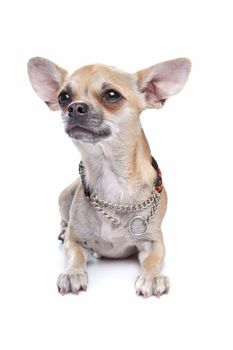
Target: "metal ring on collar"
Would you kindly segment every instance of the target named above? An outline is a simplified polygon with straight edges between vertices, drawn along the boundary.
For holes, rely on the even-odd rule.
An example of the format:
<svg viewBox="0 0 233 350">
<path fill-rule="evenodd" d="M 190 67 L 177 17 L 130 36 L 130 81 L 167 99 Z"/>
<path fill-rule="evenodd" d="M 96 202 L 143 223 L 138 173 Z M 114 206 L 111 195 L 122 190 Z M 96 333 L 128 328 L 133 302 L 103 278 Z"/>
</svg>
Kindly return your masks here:
<svg viewBox="0 0 233 350">
<path fill-rule="evenodd" d="M 130 220 L 129 224 L 128 229 L 129 227 L 129 233 L 130 231 L 131 235 L 135 236 L 139 236 L 144 235 L 147 231 L 148 225 L 147 221 L 144 217 L 140 216 L 135 216 Z M 136 220 L 141 220 L 141 221 L 144 225 L 144 230 L 143 228 L 142 232 L 136 233 L 133 231 L 133 222 Z"/>
</svg>

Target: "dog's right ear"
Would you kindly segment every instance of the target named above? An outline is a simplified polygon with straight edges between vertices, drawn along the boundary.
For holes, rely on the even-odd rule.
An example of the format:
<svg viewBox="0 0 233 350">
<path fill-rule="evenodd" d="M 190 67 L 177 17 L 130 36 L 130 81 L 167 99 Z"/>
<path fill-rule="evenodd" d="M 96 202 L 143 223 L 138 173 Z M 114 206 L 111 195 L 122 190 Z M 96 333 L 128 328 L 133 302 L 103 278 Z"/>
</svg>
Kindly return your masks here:
<svg viewBox="0 0 233 350">
<path fill-rule="evenodd" d="M 57 95 L 68 74 L 67 71 L 61 68 L 52 62 L 44 58 L 39 57 L 35 57 L 30 59 L 28 63 L 28 72 L 29 78 L 33 88 L 39 97 L 48 105 L 51 110 L 58 110 L 59 106 L 58 102 Z"/>
</svg>

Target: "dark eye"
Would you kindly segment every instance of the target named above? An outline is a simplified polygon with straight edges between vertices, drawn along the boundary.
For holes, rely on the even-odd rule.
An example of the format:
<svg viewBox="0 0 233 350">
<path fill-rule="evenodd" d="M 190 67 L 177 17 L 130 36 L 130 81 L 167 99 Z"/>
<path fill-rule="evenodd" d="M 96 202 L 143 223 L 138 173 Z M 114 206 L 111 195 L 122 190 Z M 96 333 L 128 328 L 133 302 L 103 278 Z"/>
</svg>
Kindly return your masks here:
<svg viewBox="0 0 233 350">
<path fill-rule="evenodd" d="M 69 92 L 64 91 L 60 93 L 58 97 L 58 101 L 60 106 L 62 107 L 69 103 L 71 100 L 71 98 L 69 94 L 67 93 Z"/>
<path fill-rule="evenodd" d="M 102 96 L 103 99 L 110 103 L 115 103 L 122 99 L 123 98 L 121 94 L 115 90 L 111 89 L 111 90 L 106 91 Z"/>
</svg>

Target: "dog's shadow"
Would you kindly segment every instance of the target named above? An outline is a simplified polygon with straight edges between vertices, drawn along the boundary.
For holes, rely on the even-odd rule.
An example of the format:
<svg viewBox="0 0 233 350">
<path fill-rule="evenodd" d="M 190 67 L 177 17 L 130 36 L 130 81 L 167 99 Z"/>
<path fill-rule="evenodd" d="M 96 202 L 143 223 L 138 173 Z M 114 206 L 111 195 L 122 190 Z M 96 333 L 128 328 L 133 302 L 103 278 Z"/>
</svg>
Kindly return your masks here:
<svg viewBox="0 0 233 350">
<path fill-rule="evenodd" d="M 128 258 L 122 259 L 114 259 L 102 258 L 98 259 L 98 258 L 91 257 L 88 263 L 88 272 L 90 279 L 91 284 L 102 284 L 106 285 L 110 284 L 129 282 L 133 280 L 137 277 L 139 270 L 139 264 L 138 259 L 136 254 Z"/>
</svg>

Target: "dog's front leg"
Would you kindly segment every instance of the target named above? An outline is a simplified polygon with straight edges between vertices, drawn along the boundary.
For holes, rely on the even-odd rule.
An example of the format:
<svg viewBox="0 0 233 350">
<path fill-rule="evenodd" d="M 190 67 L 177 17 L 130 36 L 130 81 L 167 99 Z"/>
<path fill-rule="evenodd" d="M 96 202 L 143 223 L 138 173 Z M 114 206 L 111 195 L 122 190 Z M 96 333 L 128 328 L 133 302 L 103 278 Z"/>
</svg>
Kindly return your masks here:
<svg viewBox="0 0 233 350">
<path fill-rule="evenodd" d="M 153 295 L 159 296 L 165 293 L 168 293 L 169 289 L 169 282 L 168 277 L 161 275 L 161 270 L 164 258 L 165 252 L 164 245 L 162 239 L 158 238 L 155 242 L 145 242 L 140 245 L 139 250 L 140 273 L 135 285 L 137 294 L 146 297 Z"/>
<path fill-rule="evenodd" d="M 64 252 L 67 263 L 66 268 L 66 272 L 59 275 L 57 283 L 58 291 L 63 295 L 70 292 L 77 294 L 81 290 L 86 290 L 88 281 L 86 269 L 88 253 L 83 247 L 72 239 L 69 235 L 64 242 Z"/>
</svg>

